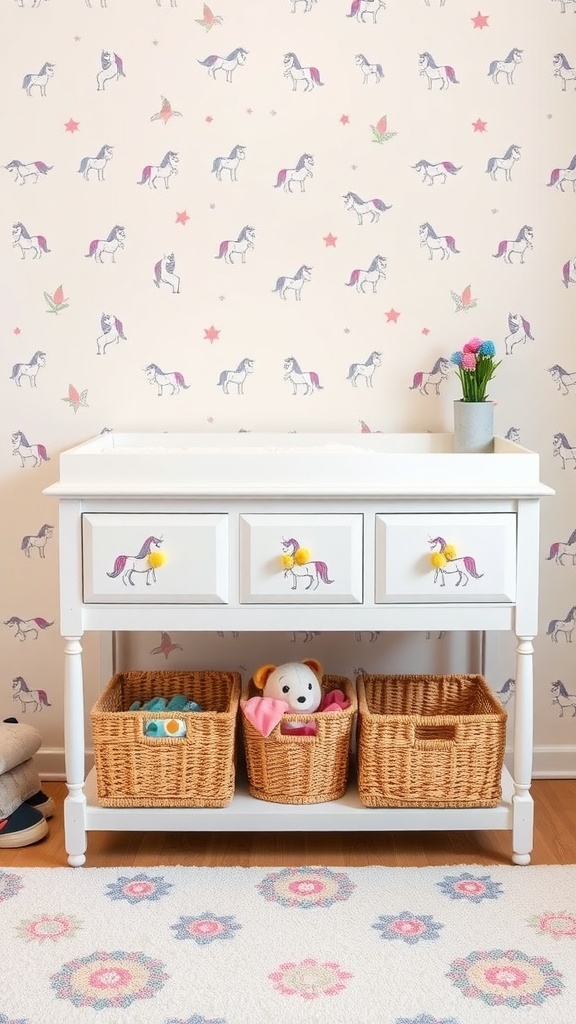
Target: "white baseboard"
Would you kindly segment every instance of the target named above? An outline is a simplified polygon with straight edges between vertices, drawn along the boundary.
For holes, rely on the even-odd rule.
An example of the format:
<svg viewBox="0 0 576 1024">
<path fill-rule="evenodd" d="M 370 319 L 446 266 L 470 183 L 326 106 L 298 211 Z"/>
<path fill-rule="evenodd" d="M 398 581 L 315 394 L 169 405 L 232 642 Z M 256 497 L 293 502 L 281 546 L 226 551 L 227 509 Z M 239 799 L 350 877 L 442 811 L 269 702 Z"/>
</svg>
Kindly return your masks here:
<svg viewBox="0 0 576 1024">
<path fill-rule="evenodd" d="M 537 779 L 553 779 L 576 778 L 576 745 L 556 745 L 550 746 L 535 747 L 533 754 L 533 769 L 532 778 Z M 48 781 L 65 781 L 65 765 L 63 748 L 41 748 L 35 756 L 41 779 Z M 86 750 L 86 775 L 93 766 L 93 752 L 90 748 Z M 505 756 L 505 765 L 512 774 L 512 752 L 507 750 Z"/>
</svg>

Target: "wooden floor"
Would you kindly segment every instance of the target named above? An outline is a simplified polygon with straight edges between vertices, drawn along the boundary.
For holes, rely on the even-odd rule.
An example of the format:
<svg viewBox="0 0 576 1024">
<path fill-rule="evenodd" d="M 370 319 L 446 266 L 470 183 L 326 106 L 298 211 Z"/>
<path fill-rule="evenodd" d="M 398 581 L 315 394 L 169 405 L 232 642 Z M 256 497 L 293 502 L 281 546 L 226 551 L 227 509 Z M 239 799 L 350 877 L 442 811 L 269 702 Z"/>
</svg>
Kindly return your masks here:
<svg viewBox="0 0 576 1024">
<path fill-rule="evenodd" d="M 299 865 L 362 866 L 368 865 L 409 866 L 511 863 L 511 835 L 508 831 L 434 833 L 317 833 L 313 834 L 221 833 L 129 833 L 91 831 L 88 836 L 87 867 L 140 867 L 176 865 L 201 866 L 295 866 Z M 576 779 L 564 780 L 536 780 L 532 788 L 535 804 L 535 834 L 532 864 L 576 864 Z M 8 867 L 53 867 L 67 865 L 64 843 L 62 808 L 67 786 L 62 782 L 44 783 L 43 789 L 56 801 L 56 813 L 49 823 L 49 836 L 26 848 L 0 851 L 0 869 Z"/>
</svg>

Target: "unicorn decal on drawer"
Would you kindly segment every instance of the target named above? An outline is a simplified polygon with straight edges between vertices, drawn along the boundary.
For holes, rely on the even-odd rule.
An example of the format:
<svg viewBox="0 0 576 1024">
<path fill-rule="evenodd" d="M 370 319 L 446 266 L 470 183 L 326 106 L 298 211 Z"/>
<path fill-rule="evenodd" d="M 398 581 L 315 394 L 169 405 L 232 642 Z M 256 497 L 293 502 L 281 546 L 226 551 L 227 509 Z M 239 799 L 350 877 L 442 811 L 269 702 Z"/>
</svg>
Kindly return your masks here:
<svg viewBox="0 0 576 1024">
<path fill-rule="evenodd" d="M 467 585 L 470 578 L 479 579 L 485 574 L 478 573 L 474 557 L 469 555 L 459 556 L 453 546 L 447 543 L 442 536 L 429 539 L 430 548 L 432 552 L 431 563 L 435 570 L 434 583 L 440 580 L 440 586 L 444 587 L 446 583 L 445 576 L 456 575 L 455 586 Z"/>
<path fill-rule="evenodd" d="M 157 582 L 156 569 L 164 563 L 165 555 L 159 551 L 164 539 L 149 535 L 136 555 L 119 554 L 115 559 L 112 571 L 105 574 L 113 579 L 120 577 L 125 586 L 136 586 L 133 577 L 134 573 L 145 575 L 145 586 L 150 586 Z"/>
<path fill-rule="evenodd" d="M 305 590 L 318 589 L 320 583 L 329 584 L 335 582 L 328 577 L 328 568 L 325 562 L 312 559 L 309 550 L 300 546 L 299 542 L 294 538 L 287 538 L 282 540 L 282 547 L 281 564 L 284 571 L 284 578 L 291 578 L 291 590 L 296 590 L 300 579 L 307 580 Z"/>
</svg>

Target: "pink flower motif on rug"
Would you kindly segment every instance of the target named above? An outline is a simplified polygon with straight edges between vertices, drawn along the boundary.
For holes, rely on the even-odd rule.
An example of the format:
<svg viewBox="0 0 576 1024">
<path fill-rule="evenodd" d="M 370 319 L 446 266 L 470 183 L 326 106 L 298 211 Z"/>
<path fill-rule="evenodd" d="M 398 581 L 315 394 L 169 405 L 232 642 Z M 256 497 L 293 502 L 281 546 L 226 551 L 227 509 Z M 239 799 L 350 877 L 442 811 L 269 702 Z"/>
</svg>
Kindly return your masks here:
<svg viewBox="0 0 576 1024">
<path fill-rule="evenodd" d="M 541 914 L 537 914 L 528 919 L 528 923 L 540 933 L 556 939 L 567 938 L 576 938 L 576 914 L 563 911 L 556 912 L 549 911 Z"/>
<path fill-rule="evenodd" d="M 455 876 L 447 876 L 437 884 L 442 893 L 454 900 L 465 899 L 473 903 L 479 903 L 486 899 L 496 899 L 502 895 L 502 888 L 501 883 L 493 881 L 489 875 L 476 876 L 467 871 Z"/>
<path fill-rule="evenodd" d="M 322 867 L 291 867 L 267 875 L 256 887 L 267 901 L 277 903 L 285 907 L 297 907 L 301 909 L 316 907 L 326 908 L 348 899 L 356 887 L 347 875 Z"/>
<path fill-rule="evenodd" d="M 181 916 L 178 922 L 170 926 L 175 933 L 175 938 L 181 940 L 190 939 L 201 945 L 206 945 L 217 940 L 232 939 L 236 930 L 241 929 L 242 925 L 236 922 L 233 915 L 219 917 L 210 912 L 197 916 Z"/>
<path fill-rule="evenodd" d="M 173 887 L 171 883 L 167 883 L 162 876 L 152 876 L 141 873 L 131 877 L 119 876 L 116 882 L 107 884 L 109 898 L 113 900 L 125 900 L 133 905 L 145 901 L 157 901 L 163 896 L 168 894 Z"/>
<path fill-rule="evenodd" d="M 341 993 L 346 987 L 346 982 L 354 976 L 350 973 L 343 970 L 336 962 L 320 962 L 310 958 L 297 963 L 291 962 L 281 964 L 276 971 L 270 974 L 269 978 L 274 984 L 274 988 L 283 995 L 298 995 L 307 1000 L 316 999 L 323 995 L 332 996 Z"/>
<path fill-rule="evenodd" d="M 83 922 L 72 915 L 52 915 L 44 914 L 39 917 L 22 920 L 17 929 L 19 936 L 27 941 L 38 941 L 42 943 L 47 940 L 54 942 L 64 938 L 71 937 L 83 927 Z"/>
<path fill-rule="evenodd" d="M 439 938 L 439 932 L 444 925 L 434 921 L 431 915 L 418 915 L 405 910 L 399 915 L 380 915 L 377 923 L 370 926 L 381 932 L 381 938 L 388 940 L 398 939 L 412 945 L 424 940 L 431 940 Z"/>
<path fill-rule="evenodd" d="M 77 1007 L 90 1007 L 97 1010 L 108 1008 L 124 1009 L 137 1000 L 152 998 L 159 993 L 169 976 L 164 969 L 165 965 L 139 952 L 115 951 L 97 951 L 88 956 L 65 963 L 59 971 L 51 977 L 51 987 L 55 990 L 57 998 L 70 1001 Z"/>
<path fill-rule="evenodd" d="M 17 895 L 19 891 L 23 888 L 23 882 L 21 876 L 15 875 L 0 871 L 0 903 Z"/>
<path fill-rule="evenodd" d="M 546 958 L 532 957 L 518 950 L 496 950 L 473 951 L 467 957 L 455 960 L 446 976 L 459 988 L 466 997 L 479 999 L 491 1006 L 505 1006 L 515 1009 L 520 1007 L 541 1005 L 548 997 L 560 995 L 563 988 L 562 976 Z"/>
</svg>

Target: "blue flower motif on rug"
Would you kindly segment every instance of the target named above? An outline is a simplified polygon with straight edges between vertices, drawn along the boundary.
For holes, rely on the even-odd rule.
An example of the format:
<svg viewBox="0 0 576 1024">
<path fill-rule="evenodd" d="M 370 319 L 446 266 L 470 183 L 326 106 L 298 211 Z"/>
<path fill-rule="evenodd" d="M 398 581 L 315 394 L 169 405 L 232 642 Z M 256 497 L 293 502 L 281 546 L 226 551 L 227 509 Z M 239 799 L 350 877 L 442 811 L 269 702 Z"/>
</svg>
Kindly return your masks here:
<svg viewBox="0 0 576 1024">
<path fill-rule="evenodd" d="M 173 887 L 171 883 L 167 883 L 162 876 L 151 876 L 143 873 L 132 876 L 119 876 L 117 882 L 107 884 L 108 897 L 113 900 L 124 900 L 131 904 L 136 904 L 145 901 L 155 901 L 168 894 Z"/>
<path fill-rule="evenodd" d="M 465 899 L 472 903 L 479 903 L 486 899 L 498 899 L 502 894 L 502 884 L 494 881 L 487 875 L 478 876 L 468 872 L 464 872 L 456 876 L 447 876 L 441 881 L 437 883 L 439 889 L 453 900 Z"/>
<path fill-rule="evenodd" d="M 569 938 L 576 939 L 576 914 L 565 911 L 546 911 L 541 913 L 534 915 L 528 919 L 527 923 L 532 927 L 541 935 L 549 936 L 555 939 Z"/>
<path fill-rule="evenodd" d="M 520 1007 L 541 1005 L 548 997 L 560 995 L 564 987 L 561 973 L 555 969 L 551 962 L 542 957 L 531 957 L 519 950 L 509 950 L 492 949 L 471 952 L 467 957 L 455 960 L 446 976 L 461 990 L 464 996 L 481 1000 L 490 1006 L 505 1006 L 515 1009 Z"/>
<path fill-rule="evenodd" d="M 23 887 L 23 882 L 21 876 L 0 871 L 0 903 L 15 896 Z"/>
<path fill-rule="evenodd" d="M 29 1024 L 29 1020 L 19 1019 L 18 1020 L 9 1018 L 4 1014 L 0 1012 L 0 1024 Z"/>
<path fill-rule="evenodd" d="M 334 903 L 348 900 L 356 887 L 348 875 L 321 867 L 291 867 L 269 874 L 255 887 L 268 902 L 275 902 L 285 907 L 296 907 L 302 909 L 331 907 Z"/>
<path fill-rule="evenodd" d="M 51 977 L 51 987 L 55 990 L 57 999 L 67 1000 L 77 1007 L 88 1007 L 98 1010 L 109 1008 L 125 1009 L 137 1000 L 152 998 L 159 993 L 169 976 L 164 970 L 165 965 L 141 952 L 113 951 L 97 951 L 86 957 L 76 959 L 64 964 L 58 972 Z"/>
<path fill-rule="evenodd" d="M 400 1018 L 395 1021 L 395 1024 L 458 1024 L 458 1022 L 455 1018 L 443 1019 L 439 1019 L 427 1014 L 422 1014 L 415 1018 Z"/>
<path fill-rule="evenodd" d="M 200 945 L 207 945 L 216 940 L 232 939 L 236 930 L 241 929 L 242 925 L 236 922 L 233 915 L 220 917 L 208 911 L 198 916 L 181 916 L 178 922 L 170 926 L 175 933 L 175 938 L 181 940 L 191 939 Z"/>
<path fill-rule="evenodd" d="M 445 925 L 434 921 L 432 915 L 420 915 L 405 910 L 399 915 L 380 915 L 377 923 L 370 926 L 381 932 L 381 938 L 388 940 L 398 939 L 414 946 L 421 940 L 435 939 L 439 938 L 439 931 Z"/>
</svg>

